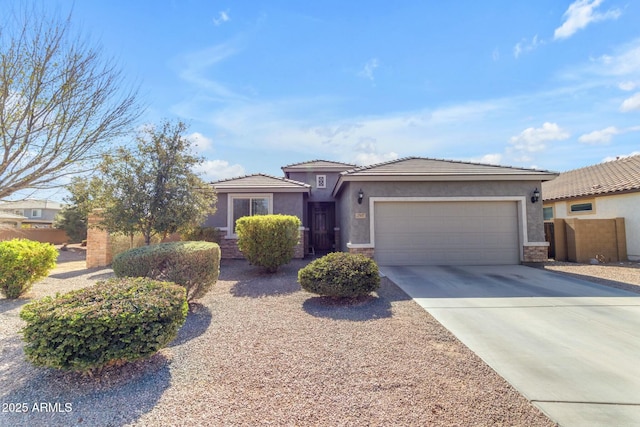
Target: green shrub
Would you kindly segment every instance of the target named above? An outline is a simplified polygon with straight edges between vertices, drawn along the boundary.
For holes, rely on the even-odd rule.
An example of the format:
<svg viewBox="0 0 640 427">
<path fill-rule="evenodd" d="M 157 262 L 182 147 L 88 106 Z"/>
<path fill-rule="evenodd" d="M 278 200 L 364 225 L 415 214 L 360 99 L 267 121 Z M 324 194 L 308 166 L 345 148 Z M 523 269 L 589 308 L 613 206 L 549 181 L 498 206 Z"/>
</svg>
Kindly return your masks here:
<svg viewBox="0 0 640 427">
<path fill-rule="evenodd" d="M 0 242 L 0 290 L 6 298 L 17 298 L 30 290 L 33 284 L 37 281 L 47 276 L 51 270 L 55 267 L 58 252 L 52 244 L 36 242 L 25 239 L 14 239 L 12 240 Z"/>
<path fill-rule="evenodd" d="M 258 215 L 239 218 L 236 222 L 236 232 L 238 236 L 238 248 L 251 264 L 263 267 L 269 272 L 275 272 L 279 266 L 286 264 L 293 258 L 295 247 L 299 240 L 299 230 L 301 222 L 296 216 L 284 215 Z"/>
<path fill-rule="evenodd" d="M 218 228 L 214 227 L 209 227 L 199 226 L 187 230 L 181 233 L 181 239 L 187 241 L 205 241 L 217 243 L 220 243 L 220 232 Z"/>
<path fill-rule="evenodd" d="M 209 242 L 168 242 L 154 245 L 135 248 L 122 253 L 114 258 L 112 267 L 117 277 L 145 277 L 157 280 L 172 282 L 184 286 L 187 291 L 187 297 L 189 301 L 200 298 L 206 294 L 216 282 L 219 276 L 220 256 L 220 249 L 217 244 Z"/>
<path fill-rule="evenodd" d="M 373 260 L 362 255 L 338 252 L 329 254 L 310 263 L 298 271 L 298 281 L 304 290 L 321 295 L 335 297 L 354 297 L 366 295 L 379 288 L 380 280 L 378 266 Z"/>
<path fill-rule="evenodd" d="M 172 283 L 161 282 L 143 278 L 110 279 L 111 280 L 52 298 L 48 297 L 25 305 L 19 315 L 28 325 L 22 330 L 27 360 L 38 366 L 77 371 L 91 371 L 112 364 L 132 361 L 150 356 L 171 342 L 186 319 L 188 308 L 185 289 Z"/>
<path fill-rule="evenodd" d="M 128 250 L 146 245 L 144 236 L 140 233 L 137 233 L 132 236 L 119 233 L 110 233 L 110 240 L 112 252 L 113 257 Z M 160 237 L 155 235 L 151 237 L 151 244 L 155 244 L 160 243 Z"/>
</svg>

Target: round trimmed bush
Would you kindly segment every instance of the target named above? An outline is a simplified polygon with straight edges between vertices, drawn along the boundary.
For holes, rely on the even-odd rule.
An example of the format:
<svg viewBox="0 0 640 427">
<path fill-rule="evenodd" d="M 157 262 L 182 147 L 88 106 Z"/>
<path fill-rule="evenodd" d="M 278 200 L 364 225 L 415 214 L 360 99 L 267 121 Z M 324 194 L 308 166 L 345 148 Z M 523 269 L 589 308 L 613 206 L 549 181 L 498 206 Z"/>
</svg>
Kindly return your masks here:
<svg viewBox="0 0 640 427">
<path fill-rule="evenodd" d="M 25 239 L 12 239 L 12 240 L 0 242 L 0 291 L 7 298 L 15 299 L 29 291 L 34 283 L 48 275 L 51 270 L 55 267 L 58 252 L 54 246 L 48 243 L 42 243 Z"/>
<path fill-rule="evenodd" d="M 123 278 L 111 280 L 55 297 L 47 297 L 25 305 L 19 315 L 28 325 L 21 331 L 26 344 L 24 350 L 28 360 L 38 366 L 77 371 L 91 371 L 112 364 L 132 361 L 151 356 L 173 340 L 186 319 L 188 308 L 185 288 L 172 283 L 156 281 L 144 278 Z"/>
<path fill-rule="evenodd" d="M 169 242 L 135 248 L 122 253 L 115 257 L 112 264 L 113 271 L 117 277 L 145 277 L 157 280 L 173 282 L 185 287 L 187 291 L 187 299 L 191 301 L 202 297 L 210 290 L 217 281 L 219 275 L 220 257 L 220 248 L 216 243 L 206 242 Z"/>
<path fill-rule="evenodd" d="M 236 232 L 238 236 L 237 245 L 250 264 L 263 267 L 270 273 L 276 272 L 279 267 L 290 262 L 294 255 L 296 246 L 300 239 L 300 231 L 301 222 L 298 217 L 291 215 L 274 214 L 270 215 L 258 215 L 241 217 L 236 222 Z"/>
<path fill-rule="evenodd" d="M 380 280 L 378 266 L 373 260 L 362 255 L 339 252 L 332 253 L 313 261 L 298 272 L 298 280 L 302 288 L 306 291 L 325 296 L 338 297 L 356 297 L 366 295 L 379 288 Z"/>
</svg>

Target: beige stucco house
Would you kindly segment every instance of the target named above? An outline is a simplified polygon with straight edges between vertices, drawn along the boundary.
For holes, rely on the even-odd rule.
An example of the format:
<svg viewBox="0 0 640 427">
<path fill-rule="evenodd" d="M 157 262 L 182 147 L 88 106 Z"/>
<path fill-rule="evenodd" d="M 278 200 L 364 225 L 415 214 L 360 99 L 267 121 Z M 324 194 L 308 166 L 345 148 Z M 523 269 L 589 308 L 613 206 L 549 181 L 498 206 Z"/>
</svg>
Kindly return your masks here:
<svg viewBox="0 0 640 427">
<path fill-rule="evenodd" d="M 579 225 L 588 220 L 601 220 L 593 223 L 596 227 L 590 230 L 591 239 L 596 237 L 603 227 L 614 227 L 613 232 L 623 233 L 624 239 L 618 246 L 626 246 L 626 256 L 633 261 L 640 261 L 640 154 L 562 173 L 553 181 L 544 182 L 542 186 L 544 217 L 547 223 L 560 218 Z M 598 242 L 602 245 L 609 244 L 607 237 L 600 237 Z M 619 219 L 616 231 L 615 219 Z M 593 250 L 592 258 L 597 251 Z M 613 221 L 613 225 L 606 225 Z"/>
<path fill-rule="evenodd" d="M 547 260 L 547 244 L 544 239 L 542 203 L 533 196 L 540 194 L 542 182 L 555 178 L 557 174 L 547 171 L 416 157 L 411 157 L 362 167 L 323 159 L 283 166 L 284 178 L 257 174 L 212 183 L 218 194 L 217 212 L 208 218 L 206 225 L 217 227 L 223 232 L 223 257 L 241 256 L 235 249 L 234 223 L 239 216 L 267 213 L 282 213 L 299 216 L 303 225 L 299 256 L 330 251 L 344 251 L 367 254 L 383 265 L 515 264 Z"/>
</svg>

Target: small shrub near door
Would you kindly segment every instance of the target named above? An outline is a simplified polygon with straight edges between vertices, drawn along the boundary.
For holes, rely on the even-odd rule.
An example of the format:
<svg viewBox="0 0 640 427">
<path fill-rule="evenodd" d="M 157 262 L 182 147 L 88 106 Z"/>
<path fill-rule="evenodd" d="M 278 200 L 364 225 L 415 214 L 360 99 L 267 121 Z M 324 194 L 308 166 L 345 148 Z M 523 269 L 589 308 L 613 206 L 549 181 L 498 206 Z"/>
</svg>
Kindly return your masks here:
<svg viewBox="0 0 640 427">
<path fill-rule="evenodd" d="M 59 369 L 85 372 L 99 369 L 103 367 L 149 357 L 168 344 L 175 338 L 179 329 L 185 322 L 188 309 L 185 289 L 179 285 L 142 278 L 123 278 L 100 282 L 93 286 L 52 298 L 48 297 L 25 305 L 19 315 L 28 324 L 22 331 L 27 359 L 35 365 Z"/>
<path fill-rule="evenodd" d="M 39 280 L 45 278 L 55 266 L 58 252 L 52 244 L 36 242 L 25 239 L 14 239 L 12 240 L 0 242 L 0 290 L 5 297 L 13 299 L 17 298 L 30 290 L 33 284 Z"/>
<path fill-rule="evenodd" d="M 299 229 L 302 223 L 298 217 L 289 215 L 257 215 L 239 218 L 236 222 L 236 232 L 238 236 L 238 247 L 243 254 L 251 264 L 263 267 L 269 272 L 274 272 L 282 265 L 289 263 L 294 255 L 295 248 L 299 241 Z"/>
<path fill-rule="evenodd" d="M 338 252 L 329 254 L 310 263 L 298 272 L 298 280 L 302 288 L 306 291 L 325 296 L 336 297 L 356 297 L 366 295 L 378 289 L 380 285 L 380 280 L 378 267 L 375 261 L 362 255 Z"/>
<path fill-rule="evenodd" d="M 115 257 L 112 264 L 113 271 L 117 277 L 145 277 L 157 280 L 173 282 L 185 287 L 187 291 L 187 299 L 191 301 L 202 297 L 210 290 L 217 281 L 219 275 L 220 261 L 220 249 L 217 244 L 209 242 L 170 242 L 135 248 L 122 253 Z"/>
</svg>

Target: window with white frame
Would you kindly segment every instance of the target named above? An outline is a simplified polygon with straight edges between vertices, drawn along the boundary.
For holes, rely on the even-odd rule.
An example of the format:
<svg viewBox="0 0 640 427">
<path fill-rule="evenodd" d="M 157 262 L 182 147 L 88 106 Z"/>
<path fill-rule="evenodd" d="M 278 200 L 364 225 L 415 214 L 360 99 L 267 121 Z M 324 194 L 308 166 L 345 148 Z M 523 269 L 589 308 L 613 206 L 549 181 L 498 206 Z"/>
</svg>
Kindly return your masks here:
<svg viewBox="0 0 640 427">
<path fill-rule="evenodd" d="M 32 209 L 31 212 L 31 217 L 34 218 L 41 218 L 42 216 L 42 210 L 40 209 Z"/>
<path fill-rule="evenodd" d="M 553 207 L 551 206 L 547 207 L 543 207 L 543 219 L 546 220 L 551 220 L 554 218 L 553 213 Z"/>
<path fill-rule="evenodd" d="M 229 225 L 230 234 L 235 235 L 235 226 L 237 219 L 245 216 L 262 215 L 272 214 L 273 210 L 272 201 L 273 199 L 272 194 L 229 194 Z"/>
<path fill-rule="evenodd" d="M 317 175 L 316 178 L 316 187 L 319 188 L 326 188 L 326 175 Z"/>
</svg>

